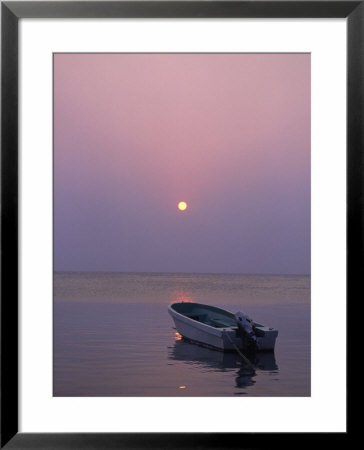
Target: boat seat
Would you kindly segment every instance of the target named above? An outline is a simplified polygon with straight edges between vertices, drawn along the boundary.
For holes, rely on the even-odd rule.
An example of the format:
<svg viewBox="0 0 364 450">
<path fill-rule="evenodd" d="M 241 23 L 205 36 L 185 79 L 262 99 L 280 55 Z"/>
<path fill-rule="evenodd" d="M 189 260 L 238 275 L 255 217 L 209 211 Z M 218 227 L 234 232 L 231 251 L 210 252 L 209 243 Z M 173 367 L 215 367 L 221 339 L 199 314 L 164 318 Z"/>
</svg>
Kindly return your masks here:
<svg viewBox="0 0 364 450">
<path fill-rule="evenodd" d="M 220 318 L 209 317 L 207 314 L 190 313 L 184 315 L 189 318 L 206 324 L 212 326 L 216 328 L 219 328 L 230 327 L 234 325 L 231 321 L 222 319 Z"/>
<path fill-rule="evenodd" d="M 217 318 L 211 318 L 210 323 L 213 326 L 219 328 L 226 327 L 230 327 L 234 325 L 229 321 Z"/>
</svg>

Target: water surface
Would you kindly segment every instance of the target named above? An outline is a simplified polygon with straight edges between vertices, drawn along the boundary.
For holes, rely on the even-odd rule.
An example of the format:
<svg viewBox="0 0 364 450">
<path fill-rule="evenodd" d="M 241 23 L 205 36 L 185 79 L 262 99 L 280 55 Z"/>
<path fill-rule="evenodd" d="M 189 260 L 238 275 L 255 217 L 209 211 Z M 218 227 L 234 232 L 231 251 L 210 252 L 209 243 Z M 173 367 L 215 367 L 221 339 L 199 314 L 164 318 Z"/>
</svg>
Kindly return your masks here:
<svg viewBox="0 0 364 450">
<path fill-rule="evenodd" d="M 204 274 L 81 273 L 70 273 L 63 272 L 54 274 L 54 396 L 257 396 L 310 396 L 310 278 L 306 276 L 279 276 Z M 251 372 L 236 353 L 225 353 L 208 349 L 185 341 L 175 330 L 173 321 L 167 312 L 168 304 L 175 301 L 195 301 L 215 305 L 233 311 L 243 310 L 257 321 L 279 329 L 275 352 L 257 354 L 253 361 L 256 369 Z"/>
</svg>

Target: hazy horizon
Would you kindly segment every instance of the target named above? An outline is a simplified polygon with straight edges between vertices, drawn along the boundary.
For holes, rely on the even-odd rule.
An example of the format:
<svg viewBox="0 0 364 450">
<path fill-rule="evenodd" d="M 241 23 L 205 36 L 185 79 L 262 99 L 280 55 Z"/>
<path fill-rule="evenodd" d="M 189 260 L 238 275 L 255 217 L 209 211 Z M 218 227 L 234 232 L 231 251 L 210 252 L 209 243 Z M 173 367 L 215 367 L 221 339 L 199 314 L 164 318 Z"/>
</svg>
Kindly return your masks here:
<svg viewBox="0 0 364 450">
<path fill-rule="evenodd" d="M 252 273 L 230 272 L 184 272 L 162 271 L 147 271 L 149 272 L 141 271 L 129 271 L 111 270 L 107 271 L 103 270 L 65 270 L 59 269 L 54 271 L 54 273 L 109 273 L 132 274 L 173 274 L 196 275 L 231 275 L 268 276 L 311 276 L 311 273 Z"/>
</svg>

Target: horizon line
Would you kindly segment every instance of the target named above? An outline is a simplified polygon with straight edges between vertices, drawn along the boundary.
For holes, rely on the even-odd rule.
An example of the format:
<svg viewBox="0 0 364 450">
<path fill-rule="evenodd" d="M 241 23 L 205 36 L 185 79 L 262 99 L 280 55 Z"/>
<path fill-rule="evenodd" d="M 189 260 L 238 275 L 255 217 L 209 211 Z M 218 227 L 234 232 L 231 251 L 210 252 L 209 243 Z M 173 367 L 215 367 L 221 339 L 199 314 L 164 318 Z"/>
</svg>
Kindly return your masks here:
<svg viewBox="0 0 364 450">
<path fill-rule="evenodd" d="M 53 273 L 103 273 L 126 274 L 173 274 L 196 275 L 248 275 L 255 276 L 253 275 L 270 276 L 311 276 L 311 273 L 282 273 L 260 272 L 197 272 L 193 272 L 159 271 L 136 271 L 104 270 L 53 270 Z"/>
</svg>

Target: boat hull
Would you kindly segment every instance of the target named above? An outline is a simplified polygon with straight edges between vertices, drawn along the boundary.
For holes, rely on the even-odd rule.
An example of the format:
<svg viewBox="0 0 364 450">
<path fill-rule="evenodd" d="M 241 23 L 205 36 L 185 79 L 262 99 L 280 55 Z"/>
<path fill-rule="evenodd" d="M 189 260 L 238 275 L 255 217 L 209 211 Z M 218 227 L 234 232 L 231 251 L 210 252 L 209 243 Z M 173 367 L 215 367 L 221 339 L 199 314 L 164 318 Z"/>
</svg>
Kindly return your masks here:
<svg viewBox="0 0 364 450">
<path fill-rule="evenodd" d="M 173 304 L 169 306 L 168 311 L 174 321 L 177 331 L 185 338 L 191 341 L 210 347 L 223 351 L 233 351 L 237 347 L 242 348 L 242 339 L 237 326 L 215 327 L 193 319 L 174 310 Z M 257 334 L 256 341 L 256 349 L 259 351 L 266 351 L 274 349 L 276 338 L 278 334 L 277 330 L 256 324 L 256 330 Z M 233 316 L 233 314 L 224 310 L 220 310 L 225 314 Z M 212 307 L 216 312 L 219 308 Z M 199 304 L 200 308 L 204 306 Z"/>
<path fill-rule="evenodd" d="M 183 317 L 178 317 L 173 314 L 171 314 L 178 332 L 184 337 L 194 342 L 195 342 L 224 351 L 234 350 L 234 344 L 241 347 L 241 339 L 236 336 L 236 330 L 231 328 L 218 329 L 201 323 L 196 324 L 196 321 Z M 226 334 L 228 334 L 232 342 L 230 342 Z"/>
</svg>

